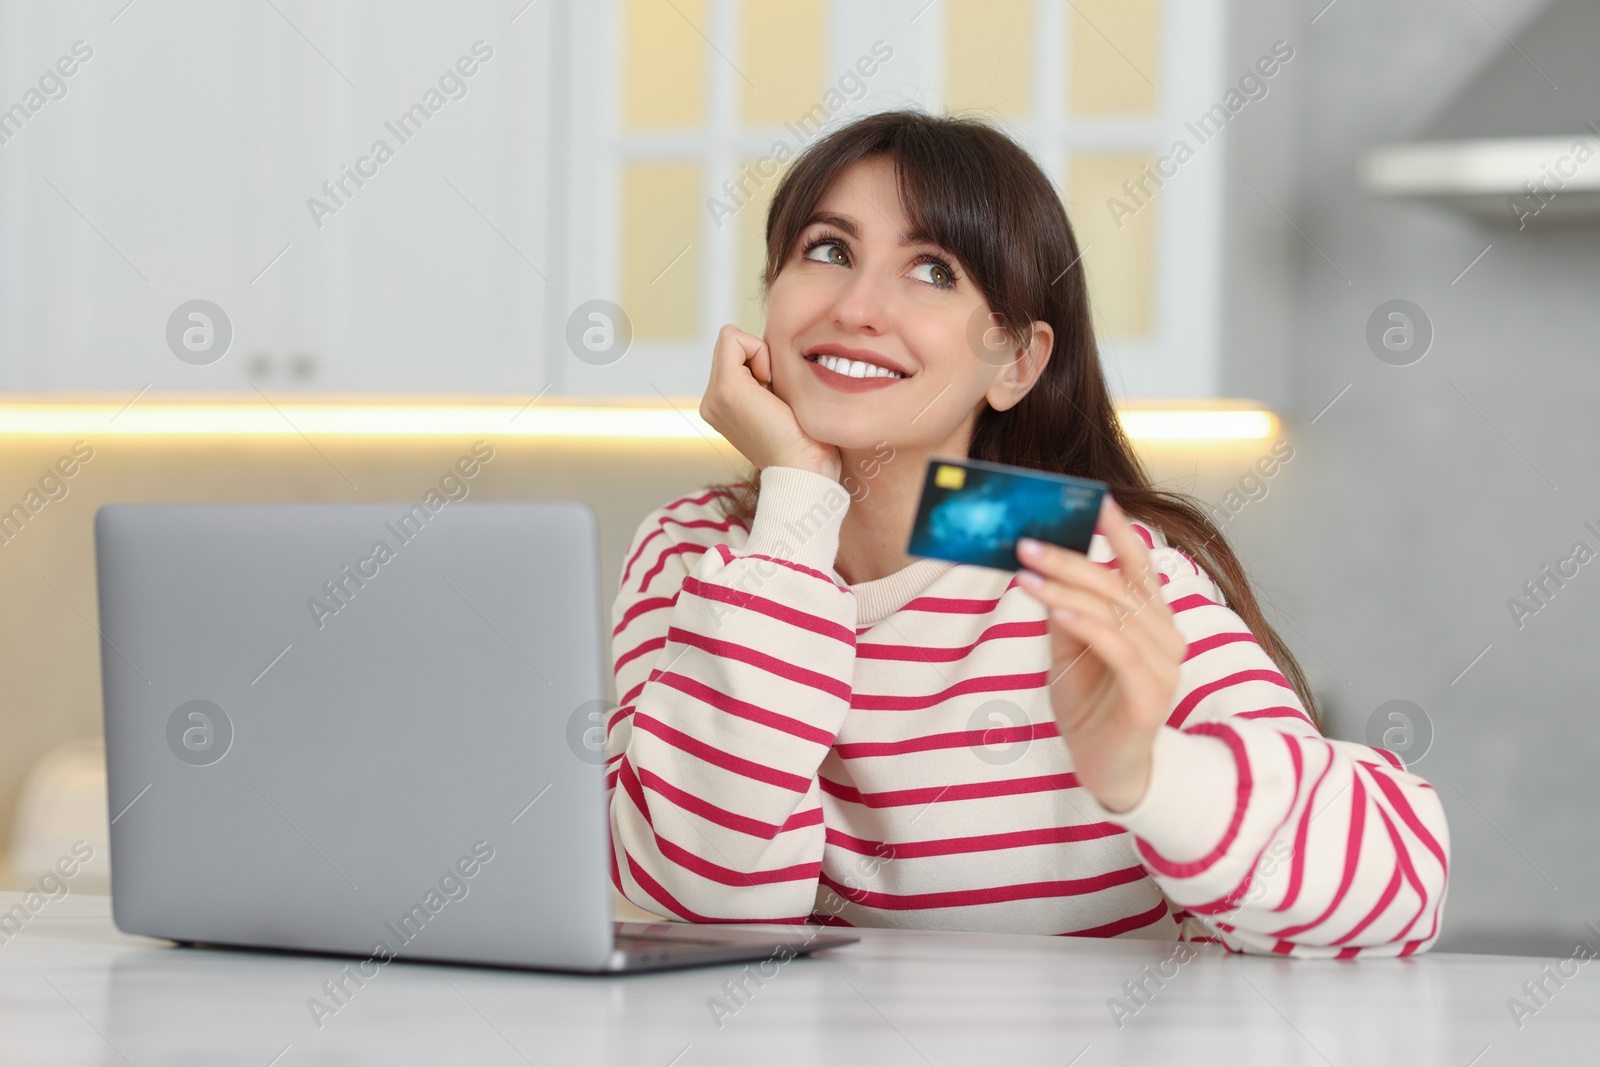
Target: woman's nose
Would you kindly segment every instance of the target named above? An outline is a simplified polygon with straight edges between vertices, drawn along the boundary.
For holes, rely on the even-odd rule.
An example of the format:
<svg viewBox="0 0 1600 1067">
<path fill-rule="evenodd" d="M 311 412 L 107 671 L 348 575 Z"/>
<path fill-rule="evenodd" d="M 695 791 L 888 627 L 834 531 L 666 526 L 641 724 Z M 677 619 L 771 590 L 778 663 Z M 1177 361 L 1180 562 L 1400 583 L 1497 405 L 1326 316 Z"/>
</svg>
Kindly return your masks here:
<svg viewBox="0 0 1600 1067">
<path fill-rule="evenodd" d="M 843 328 L 882 331 L 888 320 L 888 292 L 884 280 L 872 272 L 859 268 L 851 273 L 837 295 L 834 308 L 835 321 Z"/>
</svg>

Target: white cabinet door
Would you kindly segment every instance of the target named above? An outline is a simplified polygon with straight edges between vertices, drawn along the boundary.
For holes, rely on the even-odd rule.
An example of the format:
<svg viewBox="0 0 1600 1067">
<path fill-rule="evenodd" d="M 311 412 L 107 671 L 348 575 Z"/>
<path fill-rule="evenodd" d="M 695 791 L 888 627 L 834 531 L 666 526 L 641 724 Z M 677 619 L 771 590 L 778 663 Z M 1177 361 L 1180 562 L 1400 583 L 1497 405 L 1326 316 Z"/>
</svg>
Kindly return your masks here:
<svg viewBox="0 0 1600 1067">
<path fill-rule="evenodd" d="M 169 2 L 87 13 L 76 5 L 0 4 L 0 108 L 22 101 L 60 56 L 89 50 L 59 97 L 5 126 L 0 152 L 0 387 L 24 390 L 246 392 L 535 392 L 545 382 L 544 318 L 552 269 L 547 261 L 550 7 L 344 0 L 341 4 Z"/>
</svg>

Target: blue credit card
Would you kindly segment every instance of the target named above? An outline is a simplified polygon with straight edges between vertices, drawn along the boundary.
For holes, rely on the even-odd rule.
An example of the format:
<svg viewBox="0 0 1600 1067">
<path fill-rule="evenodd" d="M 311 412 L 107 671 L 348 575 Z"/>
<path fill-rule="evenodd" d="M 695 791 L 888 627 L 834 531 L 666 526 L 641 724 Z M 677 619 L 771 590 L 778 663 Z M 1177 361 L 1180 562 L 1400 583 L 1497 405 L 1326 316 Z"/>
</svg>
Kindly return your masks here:
<svg viewBox="0 0 1600 1067">
<path fill-rule="evenodd" d="M 1022 567 L 1015 554 L 1017 538 L 1027 536 L 1087 554 L 1107 487 L 1105 482 L 977 460 L 933 458 L 929 463 L 908 550 L 908 554 L 1015 571 Z"/>
</svg>

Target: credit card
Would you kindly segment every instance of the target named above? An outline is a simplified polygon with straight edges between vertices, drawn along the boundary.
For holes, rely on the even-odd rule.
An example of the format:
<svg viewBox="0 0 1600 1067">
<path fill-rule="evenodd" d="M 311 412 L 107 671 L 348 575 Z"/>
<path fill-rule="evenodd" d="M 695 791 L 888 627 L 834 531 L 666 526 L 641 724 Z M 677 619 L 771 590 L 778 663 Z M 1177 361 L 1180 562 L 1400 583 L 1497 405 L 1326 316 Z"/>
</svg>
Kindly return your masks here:
<svg viewBox="0 0 1600 1067">
<path fill-rule="evenodd" d="M 1103 496 L 1109 487 L 1104 482 L 985 461 L 931 458 L 908 548 L 908 554 L 1008 570 L 1022 569 L 1015 553 L 1017 538 L 1028 536 L 1087 554 L 1096 526 Z"/>
</svg>

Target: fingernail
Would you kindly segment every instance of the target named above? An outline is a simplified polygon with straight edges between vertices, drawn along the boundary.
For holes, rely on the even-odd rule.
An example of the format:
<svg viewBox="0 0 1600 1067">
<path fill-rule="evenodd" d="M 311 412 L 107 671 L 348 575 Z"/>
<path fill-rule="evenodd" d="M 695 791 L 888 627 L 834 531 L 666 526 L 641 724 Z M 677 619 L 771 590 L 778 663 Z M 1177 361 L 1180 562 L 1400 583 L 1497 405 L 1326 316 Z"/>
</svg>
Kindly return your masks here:
<svg viewBox="0 0 1600 1067">
<path fill-rule="evenodd" d="M 1021 537 L 1017 543 L 1017 550 L 1019 554 L 1029 556 L 1037 556 L 1042 550 L 1042 544 L 1037 540 L 1027 537 Z"/>
<path fill-rule="evenodd" d="M 1035 572 L 1023 570 L 1019 573 L 1018 580 L 1019 584 L 1028 589 L 1036 591 L 1042 588 L 1044 581 L 1041 575 Z"/>
</svg>

